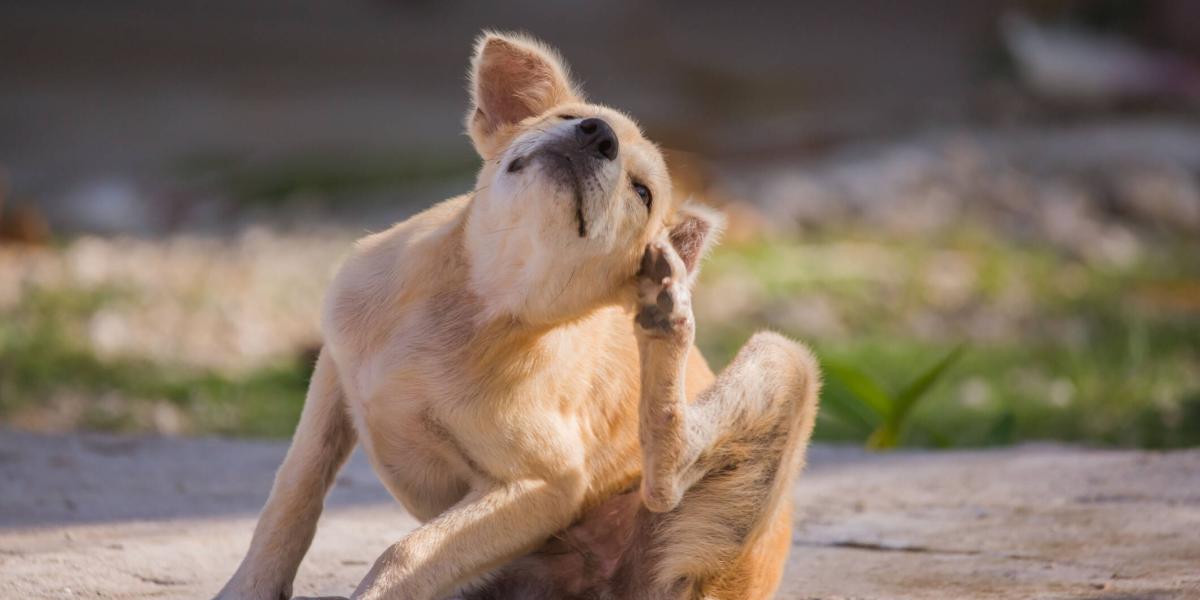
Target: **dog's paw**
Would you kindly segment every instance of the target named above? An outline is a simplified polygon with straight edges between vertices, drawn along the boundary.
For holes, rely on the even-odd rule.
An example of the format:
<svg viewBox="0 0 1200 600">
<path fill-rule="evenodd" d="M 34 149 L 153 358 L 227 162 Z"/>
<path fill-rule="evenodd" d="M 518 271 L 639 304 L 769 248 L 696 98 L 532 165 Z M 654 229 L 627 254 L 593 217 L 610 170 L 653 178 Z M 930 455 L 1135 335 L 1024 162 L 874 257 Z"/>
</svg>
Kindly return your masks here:
<svg viewBox="0 0 1200 600">
<path fill-rule="evenodd" d="M 288 600 L 292 598 L 292 585 L 279 583 L 268 585 L 264 582 L 260 585 L 255 585 L 251 578 L 239 571 L 214 598 L 214 600 Z"/>
<path fill-rule="evenodd" d="M 653 337 L 687 337 L 692 335 L 694 326 L 687 272 L 683 260 L 668 242 L 656 241 L 648 245 L 642 259 L 640 271 L 637 276 L 638 306 L 635 321 L 641 333 Z"/>
</svg>

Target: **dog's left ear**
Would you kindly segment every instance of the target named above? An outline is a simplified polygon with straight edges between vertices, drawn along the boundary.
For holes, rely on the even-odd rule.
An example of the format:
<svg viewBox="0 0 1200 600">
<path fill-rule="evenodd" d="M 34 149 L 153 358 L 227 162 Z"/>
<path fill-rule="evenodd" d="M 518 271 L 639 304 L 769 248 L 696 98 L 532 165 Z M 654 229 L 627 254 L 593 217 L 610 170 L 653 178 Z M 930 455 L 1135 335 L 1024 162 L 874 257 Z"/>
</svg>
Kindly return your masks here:
<svg viewBox="0 0 1200 600">
<path fill-rule="evenodd" d="M 529 117 L 538 115 L 560 104 L 581 100 L 581 96 L 569 79 L 567 67 L 554 50 L 535 40 L 521 35 L 486 32 L 477 40 L 471 68 L 470 79 L 472 105 L 466 119 L 467 128 L 477 150 L 486 159 L 492 158 L 500 148 L 511 126 Z"/>
<path fill-rule="evenodd" d="M 682 205 L 668 227 L 668 239 L 685 264 L 690 279 L 693 283 L 699 271 L 699 263 L 718 240 L 725 224 L 724 216 L 716 210 L 688 201 Z"/>
</svg>

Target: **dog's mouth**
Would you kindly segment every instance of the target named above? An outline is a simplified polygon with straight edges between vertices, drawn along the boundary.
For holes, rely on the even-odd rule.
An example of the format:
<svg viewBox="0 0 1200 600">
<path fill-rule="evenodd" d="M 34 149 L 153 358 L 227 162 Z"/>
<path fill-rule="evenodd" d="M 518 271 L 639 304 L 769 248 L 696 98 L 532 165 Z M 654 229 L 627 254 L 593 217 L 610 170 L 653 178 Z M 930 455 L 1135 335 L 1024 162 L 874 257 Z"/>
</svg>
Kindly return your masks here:
<svg viewBox="0 0 1200 600">
<path fill-rule="evenodd" d="M 530 155 L 514 159 L 507 168 L 508 172 L 519 172 L 536 158 L 544 162 L 546 173 L 552 177 L 556 183 L 569 189 L 573 195 L 575 217 L 579 238 L 587 237 L 588 225 L 584 215 L 584 190 L 578 161 L 566 154 L 547 149 L 543 149 Z"/>
</svg>

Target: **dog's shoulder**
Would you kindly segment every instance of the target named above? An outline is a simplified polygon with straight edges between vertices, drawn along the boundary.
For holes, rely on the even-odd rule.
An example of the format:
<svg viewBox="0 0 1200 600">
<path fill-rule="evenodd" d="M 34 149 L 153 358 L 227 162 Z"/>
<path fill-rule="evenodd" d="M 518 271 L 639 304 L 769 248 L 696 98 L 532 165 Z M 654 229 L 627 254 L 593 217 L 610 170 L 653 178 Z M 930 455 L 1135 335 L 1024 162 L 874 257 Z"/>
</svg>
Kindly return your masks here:
<svg viewBox="0 0 1200 600">
<path fill-rule="evenodd" d="M 403 221 L 382 232 L 369 235 L 357 241 L 353 251 L 340 268 L 327 293 L 322 324 L 327 342 L 350 341 L 385 330 L 404 314 L 404 308 L 444 287 L 448 281 L 462 276 L 461 234 L 469 196 L 460 196 L 442 202 Z"/>
</svg>

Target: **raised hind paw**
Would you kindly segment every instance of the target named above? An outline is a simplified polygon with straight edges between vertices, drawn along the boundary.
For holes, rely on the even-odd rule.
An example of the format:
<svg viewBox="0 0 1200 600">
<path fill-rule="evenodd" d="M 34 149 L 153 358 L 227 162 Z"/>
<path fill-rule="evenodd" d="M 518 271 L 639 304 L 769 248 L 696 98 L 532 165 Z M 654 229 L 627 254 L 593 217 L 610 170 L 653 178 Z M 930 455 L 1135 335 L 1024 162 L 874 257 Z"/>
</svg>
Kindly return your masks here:
<svg viewBox="0 0 1200 600">
<path fill-rule="evenodd" d="M 668 338 L 677 337 L 686 338 L 689 345 L 694 331 L 694 325 L 687 271 L 683 261 L 671 244 L 665 241 L 656 241 L 648 245 L 642 259 L 641 268 L 637 276 L 638 307 L 635 320 L 639 334 L 653 338 Z"/>
</svg>

